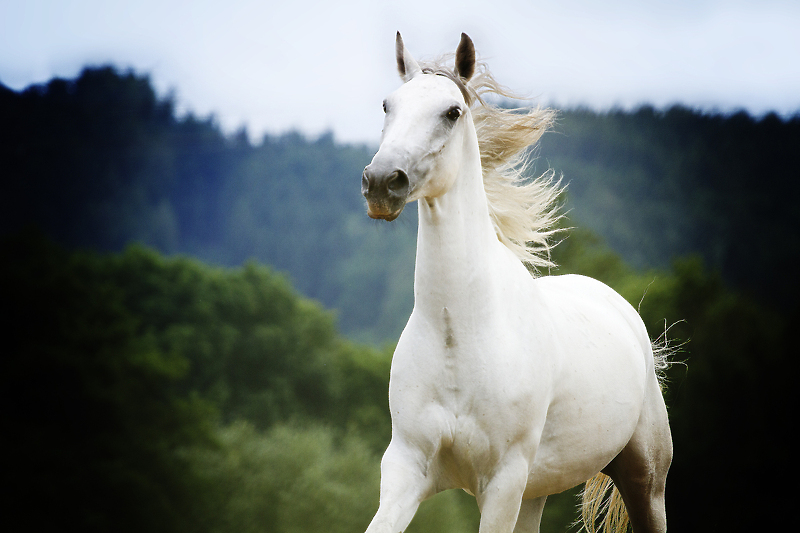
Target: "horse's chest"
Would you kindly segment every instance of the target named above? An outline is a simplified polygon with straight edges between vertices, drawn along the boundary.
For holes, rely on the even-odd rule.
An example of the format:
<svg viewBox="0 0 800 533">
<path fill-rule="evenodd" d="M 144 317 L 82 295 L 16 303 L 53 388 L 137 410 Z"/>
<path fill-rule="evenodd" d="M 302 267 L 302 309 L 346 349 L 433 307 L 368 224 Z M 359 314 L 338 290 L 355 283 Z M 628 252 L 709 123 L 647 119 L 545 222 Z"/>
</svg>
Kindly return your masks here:
<svg viewBox="0 0 800 533">
<path fill-rule="evenodd" d="M 540 373 L 531 368 L 531 361 L 507 335 L 493 335 L 487 341 L 487 326 L 482 331 L 483 335 L 477 339 L 444 311 L 442 328 L 436 328 L 440 336 L 427 336 L 428 342 L 417 344 L 412 342 L 400 346 L 393 361 L 390 397 L 394 427 L 408 442 L 413 443 L 428 459 L 443 487 L 466 487 L 477 491 L 510 448 L 528 441 L 536 434 L 537 420 L 541 426 L 546 410 L 545 387 L 538 385 Z"/>
<path fill-rule="evenodd" d="M 489 423 L 490 418 L 487 413 L 456 414 L 447 412 L 448 423 L 440 434 L 441 438 L 439 445 L 430 460 L 441 488 L 464 488 L 475 494 L 483 492 L 486 483 L 504 460 L 511 448 L 527 440 L 531 436 L 530 428 L 523 427 L 518 420 L 509 425 L 501 422 L 498 417 L 497 423 Z"/>
<path fill-rule="evenodd" d="M 473 447 L 489 434 L 504 440 L 515 437 L 528 421 L 535 421 L 538 407 L 546 409 L 545 400 L 547 386 L 539 382 L 543 374 L 531 368 L 531 358 L 526 358 L 500 337 L 493 343 L 462 342 L 466 337 L 455 328 L 450 332 L 445 328 L 442 346 L 427 346 L 423 357 L 410 357 L 408 352 L 397 352 L 393 361 L 390 397 L 395 423 L 409 427 L 426 428 L 435 435 L 445 434 L 453 447 L 465 443 Z M 411 351 L 416 356 L 420 351 Z"/>
<path fill-rule="evenodd" d="M 452 432 L 444 434 L 435 458 L 438 474 L 443 484 L 455 487 L 468 487 L 476 489 L 485 472 L 492 471 L 492 466 L 496 461 L 496 447 L 491 441 L 490 435 L 471 417 L 459 417 L 454 419 L 454 426 Z"/>
</svg>

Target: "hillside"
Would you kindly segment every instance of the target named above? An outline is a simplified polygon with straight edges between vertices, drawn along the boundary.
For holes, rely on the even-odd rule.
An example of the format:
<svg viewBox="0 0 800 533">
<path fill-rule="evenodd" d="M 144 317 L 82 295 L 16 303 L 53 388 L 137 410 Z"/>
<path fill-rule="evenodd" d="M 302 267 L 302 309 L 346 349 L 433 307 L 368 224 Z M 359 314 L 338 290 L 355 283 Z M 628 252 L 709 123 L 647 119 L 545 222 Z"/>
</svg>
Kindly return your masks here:
<svg viewBox="0 0 800 533">
<path fill-rule="evenodd" d="M 128 242 L 140 242 L 169 254 L 184 253 L 215 264 L 235 266 L 252 257 L 286 273 L 301 292 L 337 310 L 341 329 L 355 338 L 377 341 L 396 338 L 410 309 L 416 220 L 412 209 L 391 226 L 366 219 L 359 191 L 360 174 L 376 148 L 337 144 L 331 134 L 313 140 L 294 132 L 248 144 L 245 132 L 226 138 L 212 118 L 176 117 L 174 101 L 157 97 L 147 77 L 105 67 L 85 70 L 77 80 L 56 80 L 18 93 L 0 88 L 0 127 L 7 142 L 0 145 L 3 170 L 0 221 L 7 234 L 34 223 L 61 244 L 105 250 L 121 250 Z M 633 113 L 565 110 L 553 132 L 546 134 L 537 153 L 536 173 L 551 167 L 563 175 L 568 187 L 569 224 L 596 232 L 629 263 L 639 268 L 668 267 L 674 257 L 698 253 L 731 284 L 783 308 L 796 300 L 798 283 L 776 290 L 780 269 L 800 256 L 799 212 L 791 203 L 800 186 L 800 157 L 794 148 L 800 143 L 800 118 L 781 120 L 773 114 L 758 120 L 741 113 L 733 116 L 703 115 L 681 107 L 660 111 L 645 107 Z"/>
<path fill-rule="evenodd" d="M 758 120 L 742 112 L 729 116 L 702 114 L 677 106 L 661 111 L 645 106 L 632 113 L 617 111 L 600 114 L 584 110 L 571 110 L 561 113 L 558 127 L 543 139 L 539 152 L 542 161 L 561 172 L 568 183 L 571 217 L 576 225 L 597 231 L 629 263 L 639 268 L 668 266 L 675 257 L 698 253 L 712 269 L 718 269 L 729 283 L 783 308 L 796 304 L 797 286 L 776 285 L 778 273 L 800 257 L 800 212 L 793 203 L 800 190 L 800 115 L 785 121 L 772 113 Z"/>
</svg>

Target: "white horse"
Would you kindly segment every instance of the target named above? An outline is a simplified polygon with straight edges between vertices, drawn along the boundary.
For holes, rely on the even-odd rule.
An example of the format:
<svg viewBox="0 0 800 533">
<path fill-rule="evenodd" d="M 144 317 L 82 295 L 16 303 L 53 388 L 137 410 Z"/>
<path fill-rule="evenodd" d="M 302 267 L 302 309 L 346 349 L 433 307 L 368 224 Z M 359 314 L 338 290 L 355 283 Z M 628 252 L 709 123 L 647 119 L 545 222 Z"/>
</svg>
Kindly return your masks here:
<svg viewBox="0 0 800 533">
<path fill-rule="evenodd" d="M 626 529 L 628 517 L 635 533 L 665 532 L 664 488 L 673 451 L 668 420 L 657 374 L 661 361 L 637 312 L 619 295 L 599 281 L 575 275 L 533 277 L 524 263 L 539 267 L 550 263 L 546 253 L 559 190 L 549 175 L 529 183 L 520 177 L 524 148 L 536 141 L 552 119 L 550 111 L 507 111 L 486 104 L 480 96 L 488 91 L 507 96 L 476 58 L 472 41 L 463 33 L 456 53 L 454 70 L 437 63 L 419 65 L 411 56 L 397 33 L 397 66 L 405 83 L 384 101 L 385 121 L 380 148 L 363 173 L 362 186 L 370 217 L 394 221 L 408 202 L 420 200 L 413 311 L 399 341 L 392 362 L 389 395 L 393 435 L 381 463 L 380 506 L 367 531 L 371 533 L 397 533 L 405 530 L 422 500 L 446 489 L 463 488 L 478 499 L 481 533 L 537 532 L 546 496 L 561 492 L 590 479 L 584 493 L 584 526 L 593 531 L 603 519 L 607 528 Z M 603 499 L 612 512 L 597 511 Z"/>
</svg>

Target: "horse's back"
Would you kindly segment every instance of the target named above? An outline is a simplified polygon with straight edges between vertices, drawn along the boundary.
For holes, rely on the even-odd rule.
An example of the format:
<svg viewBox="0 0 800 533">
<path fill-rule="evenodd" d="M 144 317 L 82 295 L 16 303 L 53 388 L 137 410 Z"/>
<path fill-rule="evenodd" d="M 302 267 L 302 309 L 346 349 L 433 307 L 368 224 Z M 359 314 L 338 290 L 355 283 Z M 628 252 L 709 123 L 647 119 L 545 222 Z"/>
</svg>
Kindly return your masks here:
<svg viewBox="0 0 800 533">
<path fill-rule="evenodd" d="M 652 361 L 651 343 L 645 326 L 637 311 L 618 293 L 600 281 L 580 275 L 562 275 L 537 278 L 532 282 L 536 288 L 533 298 L 538 299 L 544 304 L 544 312 L 548 313 L 558 333 L 568 331 L 564 341 L 573 356 L 593 358 L 602 357 L 605 350 L 617 350 L 617 357 L 607 354 L 614 359 L 627 355 L 645 363 L 646 370 L 650 369 Z"/>
<path fill-rule="evenodd" d="M 650 373 L 654 373 L 651 342 L 644 324 L 637 311 L 618 293 L 600 281 L 579 275 L 537 277 L 533 283 L 536 288 L 532 297 L 538 300 L 535 321 L 545 321 L 550 327 L 554 356 L 561 371 L 562 384 L 570 388 L 579 376 L 597 383 L 599 388 L 616 389 L 609 383 L 599 383 L 605 379 L 618 384 L 625 383 L 625 389 L 643 389 Z M 537 328 L 537 335 L 542 336 L 541 328 Z"/>
</svg>

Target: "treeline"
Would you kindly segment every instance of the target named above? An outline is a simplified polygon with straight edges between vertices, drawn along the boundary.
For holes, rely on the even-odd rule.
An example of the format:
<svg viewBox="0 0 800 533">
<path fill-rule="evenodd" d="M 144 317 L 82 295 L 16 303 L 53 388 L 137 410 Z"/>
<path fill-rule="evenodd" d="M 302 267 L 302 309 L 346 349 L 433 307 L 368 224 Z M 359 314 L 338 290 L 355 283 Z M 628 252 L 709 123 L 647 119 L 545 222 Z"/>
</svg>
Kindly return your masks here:
<svg viewBox="0 0 800 533">
<path fill-rule="evenodd" d="M 699 253 L 710 267 L 721 272 L 727 282 L 785 310 L 797 305 L 800 283 L 781 273 L 800 258 L 800 212 L 793 203 L 800 191 L 800 113 L 785 121 L 773 113 L 756 120 L 743 111 L 730 116 L 702 114 L 678 105 L 662 111 L 645 105 L 634 112 L 613 111 L 601 114 L 581 109 L 562 112 L 555 131 L 543 137 L 539 154 L 546 163 L 564 175 L 575 222 L 599 233 L 626 261 L 637 267 L 668 267 L 674 257 Z"/>
<path fill-rule="evenodd" d="M 83 531 L 232 532 L 364 531 L 377 507 L 380 454 L 388 443 L 390 430 L 387 396 L 390 350 L 351 344 L 336 333 L 333 315 L 313 302 L 299 297 L 283 276 L 253 262 L 237 269 L 210 267 L 185 257 L 169 259 L 137 245 L 116 256 L 89 252 L 68 252 L 33 234 L 20 238 L 3 240 L 3 249 L 16 260 L 2 262 L 0 280 L 6 319 L 3 382 L 5 413 L 3 440 L 9 459 L 6 469 L 6 521 L 32 531 L 61 531 L 65 526 Z M 414 531 L 461 531 L 468 527 L 469 515 L 454 492 L 425 510 L 415 522 Z"/>
<path fill-rule="evenodd" d="M 15 231 L 33 222 L 62 244 L 118 252 L 129 242 L 141 242 L 168 254 L 185 253 L 219 265 L 236 266 L 253 257 L 287 273 L 302 292 L 343 311 L 339 321 L 345 330 L 358 335 L 360 329 L 395 331 L 399 326 L 394 321 L 391 302 L 364 310 L 350 294 L 362 272 L 353 267 L 354 258 L 374 269 L 363 283 L 363 292 L 378 302 L 389 302 L 383 280 L 392 278 L 392 258 L 372 263 L 373 245 L 383 243 L 373 224 L 364 218 L 359 189 L 360 174 L 372 155 L 366 147 L 336 146 L 331 134 L 310 142 L 297 133 L 265 138 L 255 147 L 250 144 L 244 131 L 228 139 L 211 118 L 176 117 L 174 100 L 158 98 L 147 78 L 106 68 L 86 69 L 77 80 L 55 80 L 19 93 L 0 89 L 0 129 L 5 140 L 0 149 L 3 171 L 0 220 L 5 231 Z"/>
<path fill-rule="evenodd" d="M 208 266 L 188 257 L 168 258 L 137 245 L 120 254 L 66 251 L 35 234 L 2 241 L 9 258 L 0 268 L 6 331 L 2 387 L 6 409 L 3 443 L 10 460 L 6 470 L 8 521 L 36 531 L 59 530 L 66 524 L 84 531 L 244 532 L 363 531 L 377 507 L 380 456 L 390 437 L 387 391 L 392 345 L 379 349 L 353 343 L 336 334 L 334 314 L 299 296 L 283 276 L 253 262 L 234 269 Z M 794 354 L 791 321 L 730 290 L 697 259 L 679 261 L 670 272 L 636 273 L 590 234 L 578 231 L 562 244 L 557 255 L 565 271 L 585 273 L 611 284 L 638 308 L 654 337 L 665 331 L 673 346 L 690 341 L 675 357 L 666 391 L 676 453 L 668 484 L 667 503 L 671 527 L 686 531 L 732 531 L 770 528 L 785 519 L 776 509 L 787 504 L 789 478 L 780 476 L 791 453 L 787 410 L 794 400 L 788 364 Z M 478 513 L 473 499 L 460 491 L 448 491 L 425 503 L 408 532 L 477 532 Z M 563 532 L 576 517 L 574 491 L 548 498 L 542 532 Z M 748 509 L 732 514 L 730 505 L 746 493 Z"/>
<path fill-rule="evenodd" d="M 75 80 L 56 79 L 18 93 L 0 87 L 0 129 L 6 142 L 1 143 L 0 223 L 7 233 L 34 223 L 61 244 L 119 251 L 129 242 L 140 242 L 169 254 L 184 253 L 217 265 L 238 266 L 251 257 L 288 274 L 299 291 L 338 311 L 339 327 L 352 338 L 380 342 L 397 337 L 411 308 L 416 218 L 412 210 L 391 226 L 366 219 L 359 186 L 360 175 L 376 148 L 336 144 L 331 134 L 310 141 L 298 133 L 264 137 L 253 146 L 244 131 L 225 137 L 212 118 L 176 117 L 173 99 L 157 97 L 147 77 L 105 67 L 87 69 Z M 743 113 L 731 116 L 705 115 L 678 106 L 662 111 L 644 107 L 635 112 L 562 111 L 557 128 L 543 137 L 536 172 L 552 166 L 569 184 L 567 203 L 571 224 L 598 232 L 626 261 L 638 268 L 668 268 L 674 257 L 697 253 L 728 283 L 786 311 L 798 298 L 798 281 L 778 274 L 800 257 L 799 211 L 791 204 L 800 186 L 800 118 L 783 120 L 772 114 L 757 120 Z"/>
<path fill-rule="evenodd" d="M 635 271 L 590 232 L 577 230 L 555 250 L 562 271 L 581 273 L 606 282 L 638 309 L 652 338 L 662 333 L 677 351 L 672 357 L 665 393 L 674 444 L 674 456 L 667 483 L 667 515 L 670 529 L 696 532 L 774 530 L 783 527 L 785 515 L 774 509 L 789 505 L 790 479 L 782 474 L 791 448 L 790 426 L 785 423 L 794 402 L 790 377 L 786 371 L 795 355 L 792 327 L 800 317 L 797 306 L 790 312 L 779 312 L 729 287 L 718 272 L 709 272 L 699 255 L 675 260 L 668 271 Z M 747 494 L 747 504 L 733 510 L 730 503 Z"/>
</svg>

